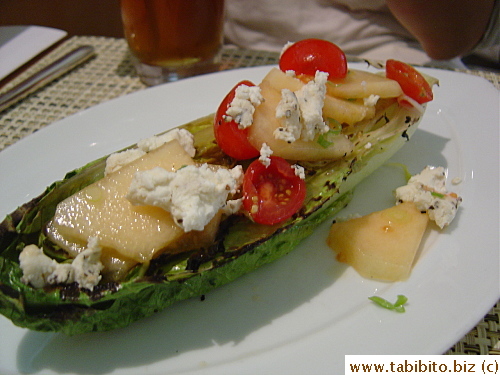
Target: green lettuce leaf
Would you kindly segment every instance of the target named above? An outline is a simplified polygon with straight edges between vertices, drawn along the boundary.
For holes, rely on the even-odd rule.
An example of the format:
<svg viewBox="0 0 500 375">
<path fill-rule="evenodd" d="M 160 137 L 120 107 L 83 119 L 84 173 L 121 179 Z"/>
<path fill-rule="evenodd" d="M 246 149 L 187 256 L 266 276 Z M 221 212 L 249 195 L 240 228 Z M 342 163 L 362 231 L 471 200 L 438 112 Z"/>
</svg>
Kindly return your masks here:
<svg viewBox="0 0 500 375">
<path fill-rule="evenodd" d="M 52 217 L 59 201 L 103 177 L 106 156 L 68 174 L 65 178 L 49 186 L 43 194 L 20 207 L 6 218 L 0 225 L 0 312 L 18 326 L 40 331 L 59 331 L 71 335 L 95 331 L 104 331 L 126 326 L 137 320 L 155 313 L 180 300 L 202 295 L 290 252 L 301 240 L 310 235 L 319 224 L 347 205 L 355 185 L 390 158 L 409 138 L 416 129 L 421 114 L 411 109 L 401 108 L 395 104 L 380 114 L 376 121 L 361 124 L 352 138 L 356 145 L 355 153 L 341 160 L 317 163 L 300 163 L 306 171 L 307 196 L 303 208 L 289 220 L 280 225 L 266 226 L 256 224 L 243 216 L 232 216 L 222 223 L 217 239 L 211 247 L 174 255 L 162 254 L 148 264 L 136 266 L 121 282 L 107 282 L 100 284 L 91 291 L 79 288 L 76 284 L 50 286 L 39 290 L 24 284 L 18 258 L 21 251 L 28 243 L 43 246 L 45 252 L 59 261 L 68 259 L 66 254 L 48 241 L 43 232 L 44 225 Z M 236 162 L 223 153 L 215 143 L 212 128 L 213 114 L 182 126 L 195 135 L 196 161 L 214 163 L 232 167 Z"/>
</svg>

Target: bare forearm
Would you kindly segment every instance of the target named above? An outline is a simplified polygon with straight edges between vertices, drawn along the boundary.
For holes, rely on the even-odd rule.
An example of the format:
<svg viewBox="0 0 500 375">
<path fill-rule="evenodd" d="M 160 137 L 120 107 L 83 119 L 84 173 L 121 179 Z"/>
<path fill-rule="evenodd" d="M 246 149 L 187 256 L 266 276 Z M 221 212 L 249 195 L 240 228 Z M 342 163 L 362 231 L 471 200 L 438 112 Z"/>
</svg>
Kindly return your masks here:
<svg viewBox="0 0 500 375">
<path fill-rule="evenodd" d="M 387 4 L 394 15 L 417 39 L 430 57 L 436 59 L 449 59 L 467 53 L 478 43 L 486 29 L 493 9 L 494 0 L 386 0 Z"/>
</svg>

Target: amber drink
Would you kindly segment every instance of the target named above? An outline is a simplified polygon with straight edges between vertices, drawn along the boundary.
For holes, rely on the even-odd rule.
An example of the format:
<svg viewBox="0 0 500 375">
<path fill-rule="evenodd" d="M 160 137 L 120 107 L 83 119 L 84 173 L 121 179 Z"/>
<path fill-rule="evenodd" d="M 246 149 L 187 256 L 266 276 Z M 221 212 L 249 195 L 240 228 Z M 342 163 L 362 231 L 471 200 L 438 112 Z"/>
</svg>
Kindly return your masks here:
<svg viewBox="0 0 500 375">
<path fill-rule="evenodd" d="M 205 72 L 213 65 L 213 60 L 222 45 L 224 13 L 224 0 L 121 0 L 121 10 L 125 36 L 132 54 L 137 71 L 143 82 L 149 85 L 154 85 Z"/>
</svg>

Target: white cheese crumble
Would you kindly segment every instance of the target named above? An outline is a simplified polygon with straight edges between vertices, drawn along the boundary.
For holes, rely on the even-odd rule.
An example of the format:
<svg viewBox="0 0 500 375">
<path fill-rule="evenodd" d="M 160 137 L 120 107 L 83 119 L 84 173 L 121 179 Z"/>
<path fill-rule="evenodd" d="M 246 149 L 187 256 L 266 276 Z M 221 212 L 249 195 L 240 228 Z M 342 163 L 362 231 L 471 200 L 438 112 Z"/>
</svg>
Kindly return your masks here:
<svg viewBox="0 0 500 375">
<path fill-rule="evenodd" d="M 222 209 L 223 214 L 229 216 L 236 213 L 241 210 L 243 199 L 241 198 L 238 199 L 228 200 L 225 205 Z"/>
<path fill-rule="evenodd" d="M 263 165 L 267 167 L 270 165 L 271 161 L 270 157 L 273 153 L 272 149 L 265 143 L 263 143 L 261 148 L 260 151 L 260 155 L 259 160 Z"/>
<path fill-rule="evenodd" d="M 282 97 L 276 109 L 276 117 L 283 119 L 284 126 L 277 128 L 274 132 L 275 139 L 280 139 L 290 143 L 300 139 L 307 141 L 313 140 L 317 134 L 324 134 L 330 129 L 323 119 L 322 113 L 326 92 L 326 85 L 328 73 L 317 71 L 314 79 L 305 84 L 300 90 L 293 92 L 287 89 L 283 89 L 281 93 Z"/>
<path fill-rule="evenodd" d="M 437 167 L 427 166 L 422 172 L 411 177 L 407 185 L 397 188 L 395 192 L 396 197 L 399 201 L 408 202 L 414 202 L 417 206 L 419 210 L 427 212 L 431 220 L 435 221 L 438 226 L 442 228 L 450 224 L 453 219 L 462 200 L 457 194 L 448 192 L 446 188 L 446 173 L 444 167 Z"/>
<path fill-rule="evenodd" d="M 27 245 L 19 255 L 20 266 L 23 272 L 23 275 L 21 281 L 26 284 L 30 284 L 36 288 L 42 288 L 47 284 L 46 280 L 55 270 L 58 264 L 57 262 L 44 254 L 42 250 L 35 245 Z"/>
<path fill-rule="evenodd" d="M 282 56 L 285 51 L 291 46 L 295 43 L 293 42 L 288 41 L 283 47 L 280 53 L 280 56 Z"/>
<path fill-rule="evenodd" d="M 164 144 L 173 140 L 177 140 L 184 149 L 189 155 L 190 157 L 194 157 L 196 151 L 194 145 L 194 137 L 188 130 L 176 128 L 164 134 L 150 137 L 142 140 L 137 143 L 137 148 L 126 150 L 112 154 L 106 159 L 105 175 L 112 173 L 118 170 L 122 167 L 141 157 L 147 153 L 163 145 Z"/>
<path fill-rule="evenodd" d="M 153 205 L 170 212 L 178 226 L 186 232 L 193 230 L 202 230 L 219 211 L 226 208 L 228 197 L 238 192 L 243 178 L 243 171 L 241 166 L 237 166 L 232 169 L 221 168 L 216 170 L 211 169 L 206 163 L 200 166 L 186 166 L 174 172 L 171 172 L 159 167 L 146 171 L 137 172 L 130 186 L 127 197 L 133 205 Z M 234 209 L 238 202 L 231 202 L 229 210 Z"/>
<path fill-rule="evenodd" d="M 281 96 L 281 100 L 276 108 L 276 117 L 283 119 L 283 126 L 278 128 L 274 131 L 274 137 L 285 141 L 290 144 L 300 138 L 302 128 L 299 104 L 298 99 L 295 93 L 288 89 L 282 89 Z"/>
<path fill-rule="evenodd" d="M 60 263 L 44 254 L 43 250 L 34 245 L 29 245 L 24 248 L 19 257 L 21 270 L 24 272 L 21 281 L 26 284 L 30 284 L 36 288 L 43 288 L 44 286 L 62 283 L 67 284 L 77 282 L 81 288 L 85 288 L 91 290 L 98 284 L 102 277 L 100 273 L 104 266 L 100 263 L 101 251 L 97 238 L 91 237 L 89 239 L 87 248 L 75 257 L 72 263 Z"/>
<path fill-rule="evenodd" d="M 91 237 L 88 241 L 87 249 L 77 255 L 71 264 L 74 271 L 74 280 L 82 287 L 88 289 L 93 290 L 94 286 L 98 284 L 101 278 L 100 272 L 104 267 L 100 261 L 102 250 L 98 243 L 98 239 L 95 237 Z"/>
<path fill-rule="evenodd" d="M 258 86 L 239 85 L 235 91 L 235 97 L 231 102 L 226 112 L 227 120 L 234 119 L 240 129 L 246 128 L 252 125 L 253 121 L 253 116 L 255 111 L 255 107 L 261 104 L 264 99 L 261 93 L 261 88 Z"/>
<path fill-rule="evenodd" d="M 303 180 L 305 180 L 305 171 L 303 167 L 297 164 L 295 164 L 291 166 L 294 169 L 295 175 L 302 179 Z"/>
<path fill-rule="evenodd" d="M 190 157 L 194 157 L 196 152 L 194 145 L 194 135 L 188 131 L 189 130 L 176 128 L 164 134 L 151 137 L 142 140 L 137 143 L 138 148 L 146 152 L 149 152 L 163 145 L 164 144 L 173 140 L 177 140 L 187 153 Z"/>
<path fill-rule="evenodd" d="M 105 175 L 115 172 L 122 168 L 124 166 L 130 163 L 146 154 L 147 153 L 140 149 L 131 149 L 115 153 L 110 155 L 106 160 Z"/>
<path fill-rule="evenodd" d="M 381 96 L 372 94 L 368 97 L 363 99 L 364 105 L 367 106 L 375 106 L 380 98 L 380 97 Z"/>
</svg>

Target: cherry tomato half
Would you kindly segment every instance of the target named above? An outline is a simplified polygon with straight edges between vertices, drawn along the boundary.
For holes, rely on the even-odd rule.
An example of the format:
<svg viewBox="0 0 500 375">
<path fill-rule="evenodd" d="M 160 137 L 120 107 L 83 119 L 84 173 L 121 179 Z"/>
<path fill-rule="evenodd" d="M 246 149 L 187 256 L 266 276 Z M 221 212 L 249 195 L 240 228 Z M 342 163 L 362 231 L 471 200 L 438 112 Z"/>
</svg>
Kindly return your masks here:
<svg viewBox="0 0 500 375">
<path fill-rule="evenodd" d="M 228 93 L 219 106 L 214 121 L 214 132 L 217 143 L 222 150 L 228 155 L 236 159 L 241 160 L 249 159 L 257 156 L 261 153 L 252 146 L 248 140 L 248 129 L 240 129 L 234 120 L 227 121 L 226 116 L 226 112 L 235 96 L 236 88 L 241 85 L 255 86 L 251 81 L 241 81 Z"/>
<path fill-rule="evenodd" d="M 314 76 L 318 70 L 329 74 L 329 79 L 344 78 L 347 74 L 347 60 L 343 51 L 336 45 L 328 41 L 319 39 L 304 39 L 293 44 L 285 50 L 280 58 L 279 66 L 282 71 L 293 70 L 297 74 L 304 74 Z"/>
<path fill-rule="evenodd" d="M 386 65 L 386 77 L 395 80 L 400 84 L 401 88 L 405 94 L 419 103 L 422 104 L 433 100 L 433 95 L 432 88 L 422 75 L 413 67 L 403 62 L 395 60 L 387 60 Z"/>
<path fill-rule="evenodd" d="M 289 218 L 294 214 L 302 207 L 306 193 L 306 186 L 305 181 L 295 174 L 294 168 L 284 159 L 280 157 L 270 156 L 271 161 L 270 165 L 266 167 L 259 159 L 254 160 L 249 166 L 245 173 L 243 183 L 243 206 L 247 210 L 254 221 L 261 224 L 270 225 L 279 223 Z"/>
</svg>

